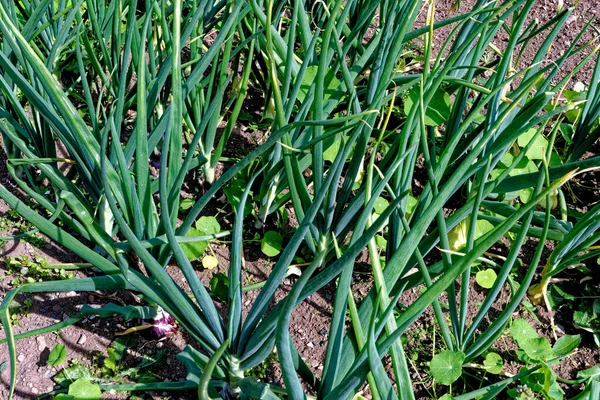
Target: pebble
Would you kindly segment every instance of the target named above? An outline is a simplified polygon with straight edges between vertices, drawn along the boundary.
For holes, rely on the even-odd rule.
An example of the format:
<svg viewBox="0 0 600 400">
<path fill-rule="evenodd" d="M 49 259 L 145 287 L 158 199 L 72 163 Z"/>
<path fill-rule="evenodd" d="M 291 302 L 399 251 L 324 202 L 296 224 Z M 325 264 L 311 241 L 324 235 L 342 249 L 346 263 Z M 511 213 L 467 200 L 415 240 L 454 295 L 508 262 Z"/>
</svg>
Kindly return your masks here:
<svg viewBox="0 0 600 400">
<path fill-rule="evenodd" d="M 65 297 L 75 297 L 77 296 L 77 292 L 73 291 L 70 291 L 65 293 Z"/>
<path fill-rule="evenodd" d="M 45 337 L 41 336 L 37 336 L 39 337 L 36 337 L 38 351 L 42 352 L 45 348 L 46 350 L 47 345 Z"/>
<path fill-rule="evenodd" d="M 54 388 L 53 386 L 49 386 L 46 388 L 46 392 L 51 392 L 55 389 Z"/>
<path fill-rule="evenodd" d="M 25 355 L 23 354 L 19 354 L 17 358 L 17 359 L 19 362 L 23 362 L 25 359 Z"/>
<path fill-rule="evenodd" d="M 77 342 L 77 344 L 78 344 L 82 345 L 86 343 L 87 339 L 87 337 L 83 334 L 82 333 Z"/>
<path fill-rule="evenodd" d="M 161 348 L 165 345 L 164 344 L 163 342 L 159 342 L 156 344 L 156 348 L 160 349 Z"/>
<path fill-rule="evenodd" d="M 23 275 L 27 275 L 29 271 L 30 270 L 26 267 L 24 267 L 20 269 L 20 273 Z"/>
<path fill-rule="evenodd" d="M 307 343 L 307 347 L 312 348 L 314 348 L 314 344 L 312 342 L 308 342 L 310 343 Z"/>
<path fill-rule="evenodd" d="M 40 391 L 36 388 L 34 386 L 31 390 L 32 393 L 34 394 L 38 394 L 39 392 Z"/>
</svg>

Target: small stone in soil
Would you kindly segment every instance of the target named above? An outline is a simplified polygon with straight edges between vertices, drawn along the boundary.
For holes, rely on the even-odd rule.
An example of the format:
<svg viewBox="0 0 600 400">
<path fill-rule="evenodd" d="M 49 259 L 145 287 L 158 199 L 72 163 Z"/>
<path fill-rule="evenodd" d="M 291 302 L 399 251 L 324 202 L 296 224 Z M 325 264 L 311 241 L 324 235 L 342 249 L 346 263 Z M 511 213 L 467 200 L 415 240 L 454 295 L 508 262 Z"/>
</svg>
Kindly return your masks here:
<svg viewBox="0 0 600 400">
<path fill-rule="evenodd" d="M 24 267 L 20 269 L 20 273 L 23 275 L 27 275 L 29 271 L 30 270 L 26 267 Z"/>
<path fill-rule="evenodd" d="M 23 354 L 19 354 L 19 357 L 18 355 L 17 359 L 19 362 L 23 362 L 25 359 L 25 355 Z"/>
<path fill-rule="evenodd" d="M 308 342 L 310 343 L 307 343 L 307 347 L 312 348 L 314 348 L 314 344 L 312 342 Z"/>
<path fill-rule="evenodd" d="M 31 390 L 32 393 L 34 394 L 38 394 L 39 392 L 40 391 L 36 388 L 34 386 Z"/>
<path fill-rule="evenodd" d="M 328 331 L 326 328 L 324 328 L 320 330 L 319 333 L 324 336 L 327 335 Z"/>
<path fill-rule="evenodd" d="M 77 342 L 77 344 L 78 344 L 82 345 L 86 343 L 87 339 L 87 338 L 83 333 L 79 338 Z"/>
<path fill-rule="evenodd" d="M 46 340 L 43 336 L 39 336 L 36 338 L 38 351 L 43 351 L 47 346 Z"/>
</svg>

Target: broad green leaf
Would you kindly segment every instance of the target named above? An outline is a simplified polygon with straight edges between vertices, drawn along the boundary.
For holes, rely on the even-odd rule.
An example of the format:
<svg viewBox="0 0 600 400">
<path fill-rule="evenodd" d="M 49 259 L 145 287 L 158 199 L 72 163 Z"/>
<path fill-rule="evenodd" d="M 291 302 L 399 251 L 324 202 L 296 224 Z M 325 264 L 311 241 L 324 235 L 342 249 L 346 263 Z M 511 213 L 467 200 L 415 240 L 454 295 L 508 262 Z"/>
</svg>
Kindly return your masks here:
<svg viewBox="0 0 600 400">
<path fill-rule="evenodd" d="M 318 66 L 312 65 L 313 66 L 308 66 L 302 80 L 302 83 L 297 98 L 300 103 L 304 102 L 304 100 L 310 89 L 317 75 L 318 71 Z M 333 95 L 340 85 L 340 80 L 335 77 L 332 70 L 328 70 L 325 76 L 324 83 L 325 81 L 325 91 L 323 95 L 323 101 L 326 102 Z"/>
<path fill-rule="evenodd" d="M 600 366 L 596 365 L 592 367 L 584 370 L 582 370 L 577 372 L 577 378 L 580 379 L 587 379 L 585 380 L 593 379 L 600 380 Z"/>
<path fill-rule="evenodd" d="M 519 346 L 523 349 L 528 357 L 533 360 L 540 361 L 545 361 L 549 359 L 554 357 L 554 353 L 550 344 L 547 338 L 543 337 L 536 338 L 530 338 L 524 339 L 519 342 Z"/>
<path fill-rule="evenodd" d="M 447 121 L 450 116 L 451 109 L 450 108 L 450 97 L 448 93 L 441 89 L 438 89 L 432 99 L 425 111 L 425 124 L 428 126 L 438 126 Z M 414 104 L 419 102 L 419 87 L 414 87 L 409 93 L 405 100 L 404 109 L 405 114 L 408 115 Z"/>
<path fill-rule="evenodd" d="M 210 216 L 210 217 L 203 216 L 198 219 L 195 224 L 195 228 L 203 234 L 201 235 L 206 235 L 220 233 L 221 229 L 220 225 L 215 217 Z"/>
<path fill-rule="evenodd" d="M 208 244 L 206 241 L 199 241 L 197 242 L 181 243 L 181 246 L 184 253 L 190 261 L 193 261 L 201 258 Z M 186 236 L 203 236 L 202 232 L 194 228 L 190 228 Z"/>
<path fill-rule="evenodd" d="M 333 163 L 341 147 L 340 135 L 335 135 L 329 140 L 325 140 L 323 147 L 327 149 L 323 153 L 323 159 Z"/>
<path fill-rule="evenodd" d="M 526 320 L 522 319 L 515 319 L 512 323 L 509 330 L 513 338 L 517 343 L 518 345 L 522 347 L 521 342 L 527 339 L 537 338 L 538 334 L 537 333 Z"/>
<path fill-rule="evenodd" d="M 490 289 L 493 285 L 497 278 L 496 272 L 493 269 L 489 268 L 488 269 L 482 270 L 477 273 L 475 278 L 477 283 L 483 288 Z"/>
<path fill-rule="evenodd" d="M 203 216 L 198 219 L 195 224 L 195 229 L 191 227 L 186 236 L 204 236 L 219 233 L 221 230 L 219 223 L 215 217 L 207 217 Z M 204 252 L 208 245 L 208 241 L 199 241 L 197 242 L 181 243 L 181 246 L 185 254 L 188 258 L 191 261 L 199 259 L 203 256 Z"/>
<path fill-rule="evenodd" d="M 389 203 L 385 198 L 379 197 L 378 197 L 375 202 L 374 207 L 374 211 L 378 214 L 382 214 L 389 205 Z"/>
<path fill-rule="evenodd" d="M 222 273 L 214 273 L 209 282 L 211 294 L 216 297 L 221 301 L 226 302 L 228 297 L 229 285 L 229 280 L 228 276 Z"/>
<path fill-rule="evenodd" d="M 407 217 L 412 214 L 417 204 L 417 199 L 410 195 L 409 194 L 406 207 L 406 211 Z"/>
<path fill-rule="evenodd" d="M 92 379 L 93 375 L 88 366 L 78 363 L 74 363 L 61 371 L 52 378 L 55 382 L 63 387 L 68 387 L 72 383 L 77 380 L 81 378 L 87 378 Z"/>
<path fill-rule="evenodd" d="M 530 160 L 540 160 L 544 158 L 548 147 L 548 140 L 540 134 L 535 137 L 534 142 L 531 146 L 526 153 L 526 157 Z M 531 141 L 536 134 L 537 130 L 535 129 L 530 129 L 526 132 L 517 138 L 517 142 L 520 147 L 523 148 Z"/>
<path fill-rule="evenodd" d="M 483 365 L 485 366 L 486 371 L 492 374 L 500 374 L 503 369 L 503 361 L 501 356 L 493 352 L 491 352 L 486 355 Z"/>
<path fill-rule="evenodd" d="M 553 346 L 552 348 L 555 355 L 559 357 L 565 356 L 569 354 L 577 348 L 581 342 L 581 335 L 566 335 L 559 338 Z"/>
<path fill-rule="evenodd" d="M 465 353 L 457 351 L 444 350 L 433 357 L 430 363 L 430 369 L 432 377 L 441 384 L 449 385 L 456 381 L 462 375 L 462 365 L 465 359 Z"/>
<path fill-rule="evenodd" d="M 380 235 L 376 235 L 375 238 L 375 242 L 377 246 L 378 247 L 384 250 L 387 245 L 387 241 L 384 237 Z"/>
<path fill-rule="evenodd" d="M 227 201 L 236 211 L 239 204 L 247 183 L 245 179 L 237 178 L 239 179 L 234 179 L 231 183 L 223 187 L 223 191 L 227 199 Z M 244 206 L 244 216 L 249 215 L 252 211 L 252 201 L 247 201 Z M 252 192 L 249 193 L 252 194 Z"/>
<path fill-rule="evenodd" d="M 261 250 L 266 256 L 273 257 L 279 254 L 281 250 L 283 238 L 278 232 L 274 231 L 267 231 L 264 236 L 261 242 Z"/>
<path fill-rule="evenodd" d="M 451 395 L 447 393 L 445 394 L 441 397 L 440 396 L 439 400 L 454 400 L 455 398 Z"/>
<path fill-rule="evenodd" d="M 61 344 L 57 344 L 51 351 L 48 358 L 47 364 L 51 366 L 55 366 L 60 364 L 63 363 L 66 358 L 66 348 L 65 346 Z"/>
<path fill-rule="evenodd" d="M 470 217 L 463 220 L 448 233 L 448 238 L 450 246 L 450 250 L 457 251 L 459 250 L 467 244 L 467 238 L 470 220 Z M 492 230 L 494 227 L 489 221 L 485 220 L 477 220 L 476 225 L 474 238 L 475 240 L 482 236 L 486 233 Z"/>
<path fill-rule="evenodd" d="M 559 385 L 557 381 L 557 375 L 549 365 L 542 363 L 542 371 L 544 375 L 543 388 L 543 394 L 545 394 L 545 398 L 556 400 L 562 400 L 564 397 L 564 392 Z"/>
<path fill-rule="evenodd" d="M 75 400 L 75 397 L 67 394 L 62 393 L 57 395 L 54 398 L 54 400 Z"/>
<path fill-rule="evenodd" d="M 99 400 L 102 394 L 101 390 L 99 385 L 93 383 L 89 380 L 84 378 L 80 378 L 74 382 L 69 386 L 68 395 L 73 396 L 75 400 Z"/>
<path fill-rule="evenodd" d="M 192 199 L 188 198 L 184 199 L 183 199 L 180 204 L 180 209 L 184 211 L 190 209 L 195 203 L 196 202 Z"/>
</svg>

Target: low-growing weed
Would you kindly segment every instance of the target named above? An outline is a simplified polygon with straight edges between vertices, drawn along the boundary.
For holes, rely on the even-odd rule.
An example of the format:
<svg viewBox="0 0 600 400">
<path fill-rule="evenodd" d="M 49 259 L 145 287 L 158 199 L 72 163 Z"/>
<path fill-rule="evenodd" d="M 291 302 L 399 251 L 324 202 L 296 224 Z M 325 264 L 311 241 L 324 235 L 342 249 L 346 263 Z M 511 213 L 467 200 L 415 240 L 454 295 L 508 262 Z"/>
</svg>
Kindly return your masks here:
<svg viewBox="0 0 600 400">
<path fill-rule="evenodd" d="M 41 282 L 46 281 L 72 279 L 75 277 L 74 272 L 60 268 L 53 268 L 47 262 L 47 258 L 37 255 L 27 256 L 21 255 L 14 257 L 6 257 L 5 261 L 7 268 L 7 272 L 11 278 L 11 285 L 15 287 L 25 283 Z"/>
</svg>

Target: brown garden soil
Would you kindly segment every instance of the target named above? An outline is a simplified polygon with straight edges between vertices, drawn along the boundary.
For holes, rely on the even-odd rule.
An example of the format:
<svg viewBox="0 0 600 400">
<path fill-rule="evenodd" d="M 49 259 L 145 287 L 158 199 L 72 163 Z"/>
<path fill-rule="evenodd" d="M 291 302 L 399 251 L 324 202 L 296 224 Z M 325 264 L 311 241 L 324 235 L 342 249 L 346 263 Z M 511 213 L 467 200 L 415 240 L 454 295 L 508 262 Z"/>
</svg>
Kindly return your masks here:
<svg viewBox="0 0 600 400">
<path fill-rule="evenodd" d="M 136 325 L 136 321 L 125 322 L 121 317 L 101 318 L 88 317 L 82 321 L 59 331 L 17 341 L 18 370 L 15 399 L 34 399 L 60 388 L 51 378 L 63 367 L 75 359 L 86 365 L 100 364 L 117 333 Z M 15 329 L 15 333 L 27 332 L 60 321 L 78 312 L 83 303 L 98 307 L 111 302 L 122 304 L 142 304 L 139 298 L 125 292 L 69 292 L 52 294 L 17 295 L 17 304 L 25 305 L 27 300 L 31 300 L 31 306 L 22 308 Z M 328 286 L 306 300 L 294 312 L 291 323 L 291 334 L 300 354 L 317 375 L 321 374 L 332 307 L 334 289 Z M 432 382 L 424 380 L 427 375 L 427 362 L 431 357 L 431 353 L 439 349 L 440 340 L 431 308 L 408 330 L 406 348 L 410 361 L 410 368 L 418 399 L 429 399 L 444 392 L 442 387 L 433 388 Z M 133 342 L 122 361 L 127 366 L 136 366 L 144 354 L 150 355 L 164 352 L 164 358 L 148 369 L 161 381 L 180 381 L 185 379 L 186 370 L 174 356 L 188 344 L 194 345 L 193 340 L 179 331 L 175 336 L 163 341 L 149 339 L 138 333 L 132 334 Z M 19 275 L 10 272 L 5 261 L 7 257 L 24 256 L 45 258 L 49 264 L 78 262 L 77 257 L 42 237 L 43 243 L 35 246 L 23 240 L 8 240 L 1 249 L 0 276 L 0 297 L 13 287 L 13 280 Z M 581 333 L 584 339 L 579 349 L 555 367 L 561 378 L 573 379 L 578 371 L 600 363 L 600 352 L 590 335 L 573 327 L 570 317 L 559 312 L 553 317 L 567 334 Z M 553 45 L 553 54 L 558 57 L 567 47 L 590 18 L 594 18 L 594 24 L 600 28 L 600 3 L 596 0 L 581 0 L 561 33 Z M 244 270 L 246 282 L 251 283 L 265 280 L 274 261 L 262 255 L 258 245 L 245 248 Z M 572 185 L 572 205 L 581 211 L 599 198 L 597 176 L 588 173 Z M 553 342 L 549 313 L 542 307 L 536 307 L 536 319 L 528 310 L 520 309 L 514 314 L 532 322 L 537 330 Z M 505 371 L 515 374 L 519 367 L 514 356 L 516 347 L 511 338 L 501 337 L 492 348 L 509 361 Z M 213 271 L 205 271 L 198 265 L 199 275 L 206 285 L 214 272 L 227 272 L 225 267 L 229 265 L 229 252 L 225 244 L 213 243 L 212 247 L 219 261 L 219 266 Z M 260 141 L 242 129 L 234 131 L 236 146 L 227 156 L 240 156 Z M 530 16 L 543 21 L 549 19 L 555 12 L 557 0 L 538 0 Z M 47 365 L 49 351 L 59 342 L 67 347 L 67 361 L 57 368 Z M 158 399 L 196 399 L 194 392 L 159 392 L 139 394 L 140 397 Z M 258 373 L 264 381 L 281 384 L 281 374 L 275 366 L 268 364 Z M 354 290 L 358 302 L 365 295 L 371 284 L 369 274 L 361 274 Z M 9 379 L 9 369 L 5 368 L 0 374 L 0 399 L 6 399 Z M 589 64 L 573 77 L 573 82 L 589 82 L 593 66 Z M 486 291 L 472 284 L 471 293 L 471 305 L 479 303 L 486 297 Z M 419 288 L 413 288 L 402 296 L 400 303 L 408 307 L 420 294 Z M 438 18 L 451 14 L 451 1 L 442 0 L 436 3 Z M 494 305 L 489 318 L 500 312 L 510 296 L 507 290 Z M 3 158 L 0 163 L 0 180 L 3 185 L 14 188 L 8 176 Z M 257 293 L 249 291 L 244 298 L 244 311 L 248 311 Z M 103 399 L 120 399 L 129 398 L 125 393 L 105 392 Z M 440 30 L 435 36 L 435 45 L 439 48 L 449 30 Z M 169 271 L 179 284 L 185 283 L 176 267 L 168 267 Z M 278 299 L 292 286 L 291 278 L 281 285 Z M 7 345 L 0 345 L 0 363 L 8 359 Z M 470 9 L 474 0 L 462 0 L 460 7 L 461 12 Z M 214 212 L 225 205 L 223 199 L 216 196 L 213 206 Z M 536 248 L 531 242 L 522 256 L 526 260 Z M 565 387 L 568 399 L 577 393 L 578 387 Z M 8 206 L 0 201 L 0 216 L 7 216 Z M 536 41 L 524 56 L 533 59 Z M 93 272 L 75 272 L 76 277 L 93 276 Z M 469 318 L 478 310 L 474 305 L 469 311 Z M 591 30 L 583 40 L 592 40 Z M 565 66 L 568 72 L 576 60 Z M 357 262 L 366 263 L 369 259 L 362 257 Z M 565 1 L 565 6 L 573 6 L 573 1 Z M 502 49 L 501 37 L 496 44 Z"/>
</svg>

